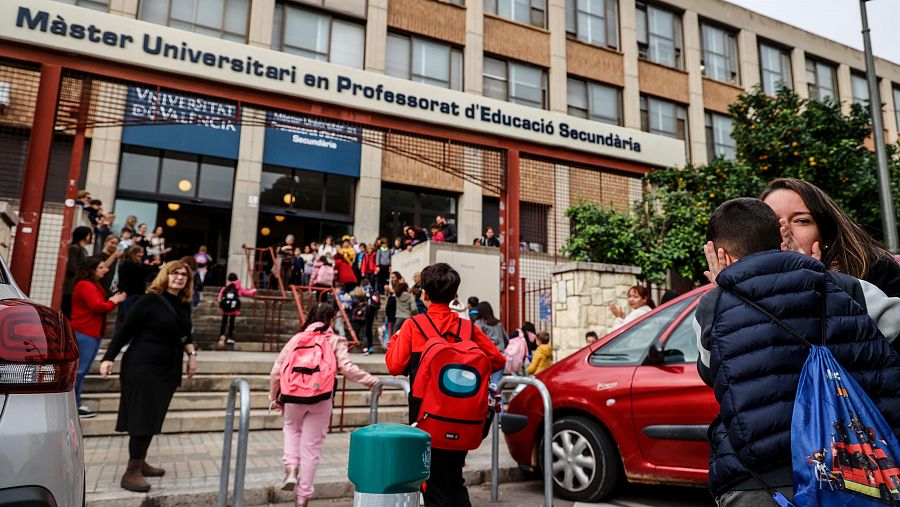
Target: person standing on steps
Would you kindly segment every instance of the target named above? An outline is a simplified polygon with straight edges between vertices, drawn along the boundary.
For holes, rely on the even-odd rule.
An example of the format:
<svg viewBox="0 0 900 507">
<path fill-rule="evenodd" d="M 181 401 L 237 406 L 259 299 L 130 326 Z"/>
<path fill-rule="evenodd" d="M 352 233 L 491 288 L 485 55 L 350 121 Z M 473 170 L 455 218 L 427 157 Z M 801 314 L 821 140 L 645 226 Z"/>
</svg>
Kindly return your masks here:
<svg viewBox="0 0 900 507">
<path fill-rule="evenodd" d="M 98 257 L 91 257 L 81 264 L 76 273 L 76 279 L 72 296 L 72 313 L 71 324 L 76 336 L 79 350 L 79 361 L 75 387 L 76 403 L 80 419 L 95 417 L 95 413 L 82 404 L 81 396 L 85 377 L 92 365 L 99 348 L 101 338 L 105 333 L 106 315 L 126 298 L 125 292 L 118 292 L 107 299 L 107 292 L 101 284 L 109 269 Z"/>
<path fill-rule="evenodd" d="M 334 305 L 323 303 L 312 307 L 307 318 L 305 329 L 291 338 L 281 351 L 270 372 L 269 400 L 272 406 L 284 415 L 284 448 L 283 461 L 285 468 L 282 490 L 291 491 L 296 489 L 295 506 L 306 507 L 314 492 L 314 480 L 323 444 L 327 434 L 334 402 L 334 390 L 336 374 L 340 373 L 350 380 L 371 389 L 378 382 L 377 378 L 362 370 L 349 359 L 346 339 L 332 331 L 336 315 Z M 325 387 L 317 390 L 315 383 Z M 315 369 L 304 370 L 315 364 Z"/>
<path fill-rule="evenodd" d="M 76 272 L 80 266 L 88 258 L 88 251 L 91 247 L 93 239 L 93 234 L 90 227 L 84 226 L 79 226 L 73 230 L 71 243 L 68 249 L 68 253 L 65 274 L 65 278 L 63 284 L 63 293 L 61 303 L 61 311 L 66 317 L 71 318 L 72 298 L 72 294 L 75 282 Z"/>
<path fill-rule="evenodd" d="M 146 454 L 154 435 L 161 433 L 168 408 L 175 391 L 181 385 L 184 353 L 188 356 L 186 376 L 191 379 L 197 371 L 197 353 L 192 339 L 190 302 L 192 294 L 193 279 L 189 267 L 179 260 L 164 264 L 145 295 L 135 302 L 121 326 L 117 327 L 100 366 L 100 375 L 106 379 L 112 373 L 115 359 L 124 346 L 129 345 L 123 357 L 120 375 L 120 396 L 116 431 L 129 433 L 129 458 L 126 470 L 120 482 L 121 488 L 136 492 L 148 492 L 151 487 L 144 477 L 159 477 L 165 475 L 165 470 L 147 465 Z"/>
<path fill-rule="evenodd" d="M 235 273 L 229 273 L 228 278 L 228 283 L 220 291 L 217 298 L 218 303 L 222 313 L 222 319 L 220 327 L 220 336 L 215 348 L 220 350 L 225 348 L 226 344 L 235 345 L 234 332 L 235 318 L 241 314 L 240 310 L 241 302 L 240 298 L 243 296 L 251 297 L 257 293 L 257 289 L 247 289 L 243 288 L 238 277 Z"/>
</svg>

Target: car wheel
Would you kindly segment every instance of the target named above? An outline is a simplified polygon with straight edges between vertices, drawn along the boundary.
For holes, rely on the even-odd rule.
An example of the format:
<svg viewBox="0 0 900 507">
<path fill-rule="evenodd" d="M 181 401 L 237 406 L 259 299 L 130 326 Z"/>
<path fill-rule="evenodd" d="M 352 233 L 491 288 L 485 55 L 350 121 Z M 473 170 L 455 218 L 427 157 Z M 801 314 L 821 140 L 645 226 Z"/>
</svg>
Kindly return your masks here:
<svg viewBox="0 0 900 507">
<path fill-rule="evenodd" d="M 835 484 L 836 488 L 840 491 L 844 491 L 845 487 L 845 483 L 844 479 L 842 475 L 838 475 L 835 480 Z"/>
<path fill-rule="evenodd" d="M 610 495 L 622 482 L 622 472 L 620 459 L 616 447 L 607 434 L 592 421 L 584 417 L 574 416 L 560 419 L 553 424 L 551 473 L 553 478 L 555 495 L 568 500 L 591 502 L 599 501 Z M 538 451 L 542 461 L 543 451 L 540 447 Z"/>
</svg>

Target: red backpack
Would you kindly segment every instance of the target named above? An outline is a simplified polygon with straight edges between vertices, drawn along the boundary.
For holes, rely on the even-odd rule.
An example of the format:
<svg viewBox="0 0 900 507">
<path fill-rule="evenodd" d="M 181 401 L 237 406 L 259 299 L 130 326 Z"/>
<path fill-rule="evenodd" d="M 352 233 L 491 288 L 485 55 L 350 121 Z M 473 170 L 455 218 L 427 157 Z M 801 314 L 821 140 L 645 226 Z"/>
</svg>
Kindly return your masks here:
<svg viewBox="0 0 900 507">
<path fill-rule="evenodd" d="M 426 341 L 421 354 L 412 384 L 410 410 L 418 428 L 428 432 L 432 438 L 432 448 L 452 450 L 473 450 L 481 446 L 489 410 L 489 395 L 488 386 L 492 369 L 488 356 L 472 339 L 473 325 L 469 320 L 464 334 L 461 318 L 456 334 L 442 335 L 428 315 L 424 314 L 410 319 Z M 427 320 L 428 333 L 422 328 Z"/>
<path fill-rule="evenodd" d="M 328 341 L 329 331 L 321 328 L 309 329 L 300 333 L 301 337 L 290 352 L 282 366 L 280 378 L 280 391 L 278 397 L 279 403 L 311 404 L 331 398 L 335 389 L 337 369 L 336 356 L 333 349 Z"/>
</svg>

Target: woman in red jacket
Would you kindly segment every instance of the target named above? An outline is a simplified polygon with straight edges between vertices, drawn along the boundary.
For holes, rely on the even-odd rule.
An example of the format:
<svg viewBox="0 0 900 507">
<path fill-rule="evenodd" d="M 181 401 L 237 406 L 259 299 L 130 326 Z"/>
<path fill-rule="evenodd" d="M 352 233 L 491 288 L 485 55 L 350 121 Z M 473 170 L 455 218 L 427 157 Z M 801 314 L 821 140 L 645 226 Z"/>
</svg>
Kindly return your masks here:
<svg viewBox="0 0 900 507">
<path fill-rule="evenodd" d="M 370 244 L 367 248 L 361 266 L 361 273 L 364 278 L 368 279 L 372 287 L 376 287 L 377 276 L 379 269 L 376 258 L 376 244 Z"/>
<path fill-rule="evenodd" d="M 81 395 L 85 377 L 98 351 L 101 337 L 104 333 L 107 313 L 128 296 L 123 292 L 119 292 L 108 298 L 105 289 L 98 283 L 109 270 L 97 257 L 90 257 L 77 267 L 72 297 L 71 324 L 76 336 L 79 349 L 79 359 L 75 390 L 79 416 L 85 418 L 94 417 L 96 414 L 81 403 Z"/>
</svg>

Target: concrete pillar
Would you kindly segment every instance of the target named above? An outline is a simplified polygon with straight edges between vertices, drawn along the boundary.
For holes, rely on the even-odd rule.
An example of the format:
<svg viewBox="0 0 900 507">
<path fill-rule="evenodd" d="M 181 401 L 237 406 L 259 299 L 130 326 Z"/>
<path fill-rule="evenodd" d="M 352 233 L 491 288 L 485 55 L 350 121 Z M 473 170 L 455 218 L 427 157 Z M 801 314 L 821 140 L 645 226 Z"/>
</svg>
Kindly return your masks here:
<svg viewBox="0 0 900 507">
<path fill-rule="evenodd" d="M 623 54 L 624 83 L 623 96 L 623 118 L 625 127 L 637 129 L 641 129 L 640 112 L 640 92 L 638 63 L 639 59 L 637 43 L 636 13 L 635 0 L 619 0 L 620 38 L 620 50 Z"/>
<path fill-rule="evenodd" d="M 554 166 L 554 183 L 555 189 L 554 203 L 549 220 L 548 229 L 551 233 L 548 248 L 548 253 L 553 254 L 558 253 L 564 244 L 570 233 L 570 222 L 565 213 L 570 206 L 570 188 L 569 167 L 564 165 L 558 164 Z"/>
<path fill-rule="evenodd" d="M 482 217 L 483 189 L 478 185 L 465 179 L 463 187 L 463 192 L 458 202 L 457 224 L 458 234 L 458 244 L 471 245 L 475 239 L 482 236 Z"/>
<path fill-rule="evenodd" d="M 253 248 L 256 244 L 259 207 L 259 197 L 265 136 L 265 111 L 245 107 L 242 111 L 244 122 L 241 129 L 238 160 L 236 169 L 232 209 L 227 270 L 244 276 L 247 268 L 242 244 Z"/>
<path fill-rule="evenodd" d="M 117 186 L 121 148 L 123 126 L 93 128 L 85 185 L 90 191 L 93 197 L 104 202 L 107 210 L 113 209 Z M 107 82 L 99 82 L 94 84 L 99 87 L 95 97 L 101 97 L 109 103 L 125 103 L 127 91 L 125 86 Z M 116 119 L 122 121 L 124 110 L 109 110 L 105 113 L 118 115 Z"/>
<path fill-rule="evenodd" d="M 139 0 L 111 0 L 109 3 L 109 13 L 131 18 L 137 18 L 139 6 Z"/>
<path fill-rule="evenodd" d="M 853 103 L 852 93 L 851 74 L 850 67 L 845 64 L 839 64 L 837 68 L 837 87 L 835 100 L 840 100 L 842 113 L 846 115 L 850 113 L 852 103 Z"/>
<path fill-rule="evenodd" d="M 745 29 L 739 32 L 737 38 L 739 61 L 739 68 L 741 83 L 744 89 L 748 91 L 755 85 L 760 83 L 761 79 L 761 74 L 757 41 L 757 37 L 755 33 Z"/>
<path fill-rule="evenodd" d="M 361 153 L 360 176 L 357 185 L 354 212 L 354 227 L 353 232 L 357 239 L 368 244 L 380 235 L 381 187 L 382 159 L 382 150 L 378 147 L 363 143 Z M 374 134 L 383 139 L 384 133 Z"/>
<path fill-rule="evenodd" d="M 271 48 L 274 23 L 275 0 L 252 0 L 250 7 L 250 18 L 248 38 L 248 44 L 258 47 Z"/>
<path fill-rule="evenodd" d="M 689 143 L 688 160 L 696 164 L 703 164 L 707 162 L 705 130 L 703 84 L 701 65 L 701 44 L 698 14 L 694 11 L 685 11 L 683 19 L 683 27 L 685 54 L 685 67 L 689 75 L 688 133 Z"/>
<path fill-rule="evenodd" d="M 881 79 L 879 83 L 879 90 L 881 101 L 883 104 L 883 116 L 886 135 L 885 140 L 889 145 L 898 141 L 898 131 L 900 131 L 900 125 L 898 125 L 898 115 L 896 111 L 900 110 L 900 104 L 895 103 L 894 98 L 892 82 L 888 79 Z"/>
<path fill-rule="evenodd" d="M 483 1 L 467 1 L 466 16 L 466 36 L 464 52 L 464 92 L 480 95 L 483 93 L 483 64 L 484 42 Z"/>
<path fill-rule="evenodd" d="M 387 24 L 387 0 L 369 0 L 367 12 L 367 21 L 365 39 L 365 70 L 384 74 L 386 58 Z"/>
<path fill-rule="evenodd" d="M 793 80 L 794 90 L 801 98 L 809 98 L 806 76 L 806 57 L 803 49 L 795 48 L 791 52 L 791 68 Z"/>
<path fill-rule="evenodd" d="M 548 27 L 550 31 L 550 58 L 549 81 L 549 110 L 558 112 L 566 113 L 568 108 L 567 99 L 566 31 L 565 22 L 565 0 L 548 0 Z"/>
</svg>

